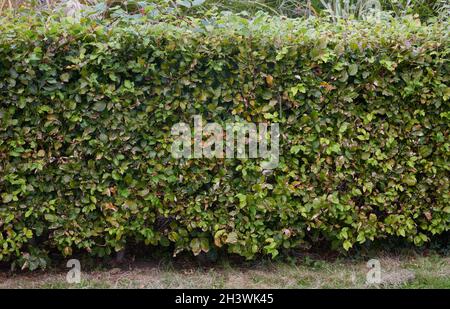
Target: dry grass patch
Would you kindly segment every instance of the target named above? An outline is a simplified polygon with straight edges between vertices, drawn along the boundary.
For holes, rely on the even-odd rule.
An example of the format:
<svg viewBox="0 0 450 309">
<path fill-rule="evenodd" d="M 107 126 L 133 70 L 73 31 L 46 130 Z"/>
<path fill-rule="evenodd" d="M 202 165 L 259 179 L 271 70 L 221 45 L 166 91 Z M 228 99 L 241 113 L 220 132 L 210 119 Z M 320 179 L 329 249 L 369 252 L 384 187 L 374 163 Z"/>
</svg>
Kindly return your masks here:
<svg viewBox="0 0 450 309">
<path fill-rule="evenodd" d="M 365 281 L 368 270 L 365 260 L 338 259 L 334 261 L 330 261 L 308 258 L 292 263 L 274 262 L 265 260 L 251 265 L 233 265 L 227 260 L 220 261 L 213 266 L 205 267 L 192 262 L 178 264 L 171 261 L 138 261 L 125 266 L 99 270 L 83 270 L 81 283 L 73 285 L 66 283 L 66 269 L 54 269 L 46 272 L 24 273 L 14 274 L 4 271 L 0 273 L 0 288 L 157 288 L 189 288 L 290 288 L 440 288 L 450 288 L 450 258 L 436 255 L 428 256 L 403 256 L 381 255 L 379 259 L 381 264 L 383 284 L 368 286 Z"/>
</svg>

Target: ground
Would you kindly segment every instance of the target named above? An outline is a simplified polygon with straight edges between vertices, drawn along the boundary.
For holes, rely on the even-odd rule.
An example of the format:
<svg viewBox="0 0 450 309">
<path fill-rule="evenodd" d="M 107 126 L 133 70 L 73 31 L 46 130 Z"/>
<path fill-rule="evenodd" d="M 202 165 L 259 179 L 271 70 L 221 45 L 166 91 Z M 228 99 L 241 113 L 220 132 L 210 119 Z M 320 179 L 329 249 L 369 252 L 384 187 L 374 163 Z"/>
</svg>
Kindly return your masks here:
<svg viewBox="0 0 450 309">
<path fill-rule="evenodd" d="M 77 284 L 69 284 L 66 280 L 67 269 L 57 268 L 44 271 L 20 273 L 4 270 L 0 271 L 0 288 L 368 288 L 450 288 L 450 257 L 434 254 L 425 256 L 416 254 L 402 255 L 382 254 L 378 255 L 382 271 L 381 276 L 382 284 L 368 285 L 366 281 L 368 259 L 362 258 L 338 258 L 331 261 L 309 256 L 305 256 L 292 262 L 276 262 L 265 260 L 249 263 L 236 263 L 226 259 L 222 259 L 213 265 L 203 267 L 194 261 L 182 262 L 165 259 L 146 259 L 140 258 L 119 267 L 110 266 L 89 270 L 82 270 L 81 283 Z"/>
</svg>

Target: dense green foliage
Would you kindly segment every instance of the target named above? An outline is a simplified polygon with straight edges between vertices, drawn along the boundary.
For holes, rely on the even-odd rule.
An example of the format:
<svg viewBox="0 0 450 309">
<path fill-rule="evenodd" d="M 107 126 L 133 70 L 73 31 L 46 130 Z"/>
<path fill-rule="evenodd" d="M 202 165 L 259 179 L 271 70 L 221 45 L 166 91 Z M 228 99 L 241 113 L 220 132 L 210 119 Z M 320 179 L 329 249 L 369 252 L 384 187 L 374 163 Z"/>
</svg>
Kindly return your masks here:
<svg viewBox="0 0 450 309">
<path fill-rule="evenodd" d="M 195 254 L 219 248 L 250 258 L 263 254 L 277 255 L 280 250 L 312 247 L 318 240 L 348 250 L 356 245 L 379 239 L 401 238 L 420 246 L 438 234 L 448 233 L 450 217 L 449 173 L 450 125 L 449 51 L 448 26 L 440 24 L 423 26 L 414 19 L 331 24 L 317 20 L 283 20 L 259 15 L 251 21 L 235 16 L 217 17 L 214 22 L 145 23 L 101 25 L 89 19 L 73 22 L 69 19 L 50 18 L 43 21 L 35 17 L 3 18 L 0 24 L 0 260 L 32 264 L 32 268 L 45 263 L 40 257 L 47 251 L 56 250 L 67 256 L 80 251 L 103 257 L 124 248 L 127 244 L 173 246 L 175 252 L 190 250 Z M 181 121 L 192 124 L 192 115 L 202 115 L 205 121 L 222 123 L 239 120 L 279 122 L 282 135 L 280 166 L 271 172 L 263 171 L 256 159 L 214 159 L 176 160 L 171 157 L 171 125 Z"/>
</svg>

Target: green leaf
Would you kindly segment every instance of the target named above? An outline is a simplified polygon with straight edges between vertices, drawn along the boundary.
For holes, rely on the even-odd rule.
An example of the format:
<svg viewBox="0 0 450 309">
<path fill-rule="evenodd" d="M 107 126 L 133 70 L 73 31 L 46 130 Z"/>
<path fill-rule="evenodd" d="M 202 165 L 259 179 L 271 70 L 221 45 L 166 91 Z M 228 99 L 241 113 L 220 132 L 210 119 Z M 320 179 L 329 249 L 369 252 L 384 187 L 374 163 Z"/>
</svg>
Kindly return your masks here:
<svg viewBox="0 0 450 309">
<path fill-rule="evenodd" d="M 4 204 L 11 202 L 13 199 L 13 195 L 11 194 L 6 193 L 2 193 L 2 199 L 3 203 L 6 203 Z"/>
<path fill-rule="evenodd" d="M 363 243 L 366 241 L 366 237 L 365 237 L 364 233 L 359 233 L 357 237 L 357 241 L 362 244 Z"/>
<path fill-rule="evenodd" d="M 348 74 L 351 76 L 353 76 L 357 74 L 358 70 L 358 65 L 356 64 L 350 64 L 348 70 Z"/>
<path fill-rule="evenodd" d="M 93 109 L 98 112 L 100 112 L 104 111 L 106 107 L 106 103 L 104 102 L 98 102 L 94 104 Z"/>
<path fill-rule="evenodd" d="M 58 218 L 56 215 L 50 214 L 45 214 L 44 217 L 46 220 L 52 223 L 56 222 Z"/>
<path fill-rule="evenodd" d="M 238 237 L 236 233 L 234 232 L 232 232 L 227 235 L 226 243 L 232 244 L 237 243 L 238 239 Z"/>
<path fill-rule="evenodd" d="M 353 247 L 352 243 L 350 241 L 346 240 L 345 242 L 344 240 L 343 247 L 346 251 L 350 251 L 348 250 Z"/>
<path fill-rule="evenodd" d="M 70 78 L 70 74 L 68 73 L 63 73 L 60 77 L 61 81 L 66 82 L 68 82 Z"/>
<path fill-rule="evenodd" d="M 125 80 L 124 83 L 125 88 L 131 89 L 133 87 L 133 83 L 129 80 Z"/>
<path fill-rule="evenodd" d="M 407 184 L 409 186 L 415 186 L 417 184 L 417 180 L 415 176 L 416 175 L 408 175 L 403 178 L 403 183 Z"/>
</svg>

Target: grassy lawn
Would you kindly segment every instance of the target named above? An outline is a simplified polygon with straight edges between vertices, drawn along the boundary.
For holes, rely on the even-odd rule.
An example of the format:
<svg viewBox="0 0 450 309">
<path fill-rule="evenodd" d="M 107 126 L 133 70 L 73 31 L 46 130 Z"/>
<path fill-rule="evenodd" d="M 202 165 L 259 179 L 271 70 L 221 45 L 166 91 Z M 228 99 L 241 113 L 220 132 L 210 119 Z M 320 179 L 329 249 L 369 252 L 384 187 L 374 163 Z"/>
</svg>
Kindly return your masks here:
<svg viewBox="0 0 450 309">
<path fill-rule="evenodd" d="M 415 254 L 397 256 L 395 255 L 383 254 L 378 256 L 381 266 L 383 283 L 378 285 L 366 285 L 367 260 L 362 258 L 354 259 L 336 259 L 331 261 L 305 256 L 291 263 L 264 260 L 252 263 L 235 263 L 227 259 L 221 260 L 212 266 L 200 266 L 195 261 L 187 260 L 173 262 L 168 259 L 140 259 L 124 264 L 119 267 L 97 267 L 90 270 L 82 270 L 82 280 L 80 284 L 70 284 L 66 282 L 66 274 L 69 269 L 59 268 L 31 273 L 11 273 L 4 270 L 0 272 L 0 288 L 369 288 L 450 288 L 450 257 L 437 255 L 424 256 Z"/>
</svg>

